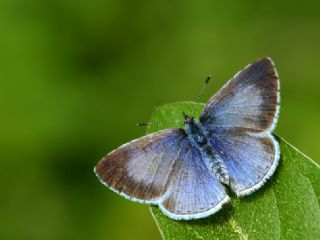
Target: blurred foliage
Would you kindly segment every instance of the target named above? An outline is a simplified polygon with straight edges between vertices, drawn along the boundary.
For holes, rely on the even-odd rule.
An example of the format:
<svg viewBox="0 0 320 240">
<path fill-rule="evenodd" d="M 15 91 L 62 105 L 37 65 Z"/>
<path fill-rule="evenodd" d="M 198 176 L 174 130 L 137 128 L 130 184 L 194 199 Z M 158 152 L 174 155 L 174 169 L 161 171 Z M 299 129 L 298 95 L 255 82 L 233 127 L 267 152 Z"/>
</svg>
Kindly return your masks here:
<svg viewBox="0 0 320 240">
<path fill-rule="evenodd" d="M 119 145 L 144 134 L 145 130 L 134 126 L 136 122 L 148 119 L 154 107 L 170 102 L 194 99 L 200 91 L 204 78 L 211 72 L 214 80 L 203 99 L 208 99 L 223 83 L 244 66 L 260 57 L 270 56 L 274 59 L 281 78 L 282 98 L 280 119 L 276 133 L 282 136 L 316 160 L 320 160 L 320 127 L 319 123 L 320 81 L 319 59 L 320 45 L 320 3 L 316 1 L 215 1 L 188 2 L 184 1 L 147 1 L 101 0 L 85 1 L 63 0 L 0 0 L 0 107 L 1 111 L 0 166 L 1 198 L 0 239 L 159 239 L 160 237 L 147 207 L 126 200 L 106 189 L 98 182 L 92 171 L 93 167 L 102 156 Z"/>
</svg>

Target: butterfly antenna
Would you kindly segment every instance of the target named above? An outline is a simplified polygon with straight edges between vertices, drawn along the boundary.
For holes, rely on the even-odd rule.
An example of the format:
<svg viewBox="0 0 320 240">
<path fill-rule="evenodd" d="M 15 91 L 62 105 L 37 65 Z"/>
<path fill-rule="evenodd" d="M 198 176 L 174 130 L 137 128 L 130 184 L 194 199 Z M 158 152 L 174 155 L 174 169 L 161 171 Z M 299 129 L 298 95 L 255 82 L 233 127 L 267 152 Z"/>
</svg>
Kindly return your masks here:
<svg viewBox="0 0 320 240">
<path fill-rule="evenodd" d="M 211 75 L 208 75 L 208 77 L 206 79 L 202 89 L 195 103 L 191 116 L 193 116 L 195 112 L 199 105 L 199 100 L 200 102 L 201 98 L 205 91 L 211 78 Z"/>
<path fill-rule="evenodd" d="M 182 121 L 178 121 L 174 120 L 170 121 L 169 119 L 169 121 L 165 121 L 151 122 L 141 122 L 137 123 L 137 126 L 143 126 L 154 125 L 158 125 L 173 124 L 177 124 L 182 123 Z"/>
</svg>

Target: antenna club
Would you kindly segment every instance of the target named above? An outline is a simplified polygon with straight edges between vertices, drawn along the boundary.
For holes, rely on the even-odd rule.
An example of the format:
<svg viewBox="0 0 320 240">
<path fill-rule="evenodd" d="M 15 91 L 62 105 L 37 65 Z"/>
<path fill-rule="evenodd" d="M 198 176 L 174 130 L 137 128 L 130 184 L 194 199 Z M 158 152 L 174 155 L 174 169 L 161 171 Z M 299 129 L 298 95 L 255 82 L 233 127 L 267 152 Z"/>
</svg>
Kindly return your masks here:
<svg viewBox="0 0 320 240">
<path fill-rule="evenodd" d="M 147 126 L 149 124 L 146 122 L 141 122 L 137 123 L 137 126 Z"/>
<path fill-rule="evenodd" d="M 209 74 L 205 82 L 205 84 L 208 84 L 211 78 L 211 75 Z"/>
</svg>

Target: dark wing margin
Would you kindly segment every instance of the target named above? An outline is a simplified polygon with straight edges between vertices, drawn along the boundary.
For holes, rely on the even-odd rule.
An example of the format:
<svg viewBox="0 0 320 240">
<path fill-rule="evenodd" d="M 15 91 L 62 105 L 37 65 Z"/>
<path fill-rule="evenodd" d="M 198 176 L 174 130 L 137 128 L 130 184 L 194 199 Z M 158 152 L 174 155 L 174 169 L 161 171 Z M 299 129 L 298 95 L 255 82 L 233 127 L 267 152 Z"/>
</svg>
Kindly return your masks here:
<svg viewBox="0 0 320 240">
<path fill-rule="evenodd" d="M 130 142 L 121 146 L 107 155 L 99 161 L 94 170 L 97 176 L 102 183 L 114 191 L 128 199 L 138 202 L 152 204 L 158 203 L 164 196 L 167 190 L 172 177 L 172 171 L 177 160 L 179 149 L 184 145 L 187 138 L 183 129 L 167 129 L 154 133 L 150 134 Z"/>
<path fill-rule="evenodd" d="M 260 132 L 267 131 L 271 132 L 275 127 L 277 122 L 279 111 L 280 96 L 279 92 L 280 88 L 279 79 L 273 63 L 270 58 L 264 58 L 254 63 L 249 65 L 238 73 L 221 88 L 219 92 L 214 95 L 206 104 L 200 118 L 201 123 L 207 126 L 208 129 L 212 129 L 218 131 L 241 131 Z"/>
</svg>

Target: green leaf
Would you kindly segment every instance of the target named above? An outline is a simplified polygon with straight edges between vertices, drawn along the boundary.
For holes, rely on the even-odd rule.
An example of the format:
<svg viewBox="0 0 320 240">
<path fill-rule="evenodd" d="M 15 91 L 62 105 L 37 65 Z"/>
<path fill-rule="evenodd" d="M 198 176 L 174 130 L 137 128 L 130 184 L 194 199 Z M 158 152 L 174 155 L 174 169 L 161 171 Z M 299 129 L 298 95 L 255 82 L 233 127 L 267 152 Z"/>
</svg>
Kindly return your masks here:
<svg viewBox="0 0 320 240">
<path fill-rule="evenodd" d="M 167 217 L 156 207 L 151 207 L 151 211 L 162 235 L 163 239 L 239 239 L 243 240 L 248 239 L 316 239 L 320 239 L 320 211 L 319 207 L 320 195 L 320 169 L 318 165 L 280 137 L 277 137 L 281 147 L 281 159 L 277 170 L 272 178 L 260 189 L 251 195 L 240 199 L 231 194 L 231 203 L 224 206 L 222 210 L 214 215 L 204 219 L 187 221 L 176 221 Z M 152 116 L 151 121 L 182 120 L 182 112 L 191 113 L 194 106 L 193 102 L 182 102 L 165 105 L 156 109 Z M 151 132 L 159 130 L 166 127 L 183 127 L 182 123 L 175 126 L 163 126 L 155 125 L 149 126 L 147 132 Z M 197 111 L 198 115 L 203 105 Z"/>
</svg>

